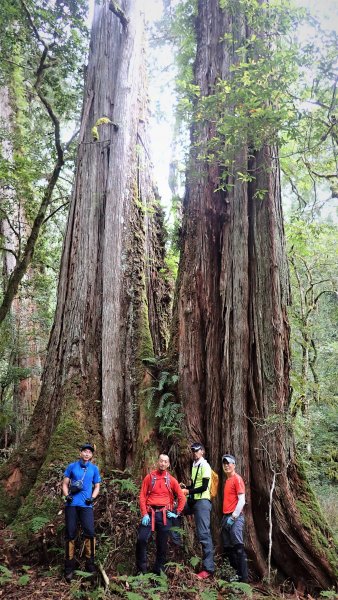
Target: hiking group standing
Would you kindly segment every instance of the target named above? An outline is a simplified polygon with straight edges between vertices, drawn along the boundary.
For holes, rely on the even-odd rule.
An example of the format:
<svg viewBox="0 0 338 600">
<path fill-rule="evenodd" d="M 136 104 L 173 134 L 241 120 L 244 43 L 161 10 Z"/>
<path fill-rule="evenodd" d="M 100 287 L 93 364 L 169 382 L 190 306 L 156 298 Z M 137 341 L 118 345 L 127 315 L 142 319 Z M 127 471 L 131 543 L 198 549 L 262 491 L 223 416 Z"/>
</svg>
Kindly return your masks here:
<svg viewBox="0 0 338 600">
<path fill-rule="evenodd" d="M 201 443 L 196 442 L 191 445 L 192 458 L 191 481 L 189 485 L 180 484 L 169 472 L 170 462 L 168 455 L 161 453 L 158 459 L 157 468 L 143 478 L 139 498 L 141 521 L 137 532 L 136 551 L 136 567 L 139 574 L 148 573 L 147 546 L 152 534 L 156 535 L 156 558 L 151 572 L 160 575 L 166 568 L 168 538 L 172 527 L 182 515 L 190 515 L 194 517 L 197 538 L 202 547 L 202 570 L 195 576 L 202 581 L 212 576 L 215 570 L 214 551 L 211 529 L 211 499 L 212 469 L 205 457 L 205 448 Z M 91 463 L 94 451 L 94 445 L 86 443 L 80 447 L 80 459 L 66 467 L 62 486 L 65 502 L 65 536 L 66 540 L 65 575 L 67 582 L 72 580 L 75 568 L 75 540 L 79 522 L 83 531 L 87 572 L 94 573 L 95 539 L 93 504 L 99 493 L 101 479 L 98 467 Z M 235 456 L 225 453 L 222 457 L 222 465 L 226 478 L 223 495 L 223 514 L 221 524 L 221 531 L 224 556 L 236 572 L 236 579 L 241 582 L 248 582 L 247 558 L 244 547 L 244 522 L 245 488 L 243 479 L 237 474 Z M 175 534 L 180 542 L 180 535 Z"/>
<path fill-rule="evenodd" d="M 211 491 L 212 469 L 205 457 L 205 448 L 201 443 L 196 442 L 191 445 L 192 459 L 191 481 L 189 485 L 180 484 L 168 473 L 169 457 L 164 454 L 160 455 L 157 470 L 147 475 L 142 482 L 140 497 L 140 506 L 142 518 L 139 528 L 136 546 L 136 563 L 138 573 L 147 573 L 146 547 L 152 533 L 156 530 L 156 559 L 152 572 L 158 574 L 165 569 L 167 542 L 171 526 L 180 515 L 194 517 L 197 538 L 202 548 L 202 570 L 195 576 L 202 581 L 212 576 L 215 570 L 214 551 L 211 529 Z M 223 513 L 221 528 L 224 558 L 228 559 L 231 566 L 236 572 L 236 581 L 248 582 L 247 558 L 244 548 L 244 519 L 243 510 L 245 503 L 245 488 L 243 479 L 235 471 L 235 457 L 226 453 L 221 459 L 226 478 L 223 496 Z M 174 494 L 178 501 L 177 511 L 172 512 Z"/>
</svg>

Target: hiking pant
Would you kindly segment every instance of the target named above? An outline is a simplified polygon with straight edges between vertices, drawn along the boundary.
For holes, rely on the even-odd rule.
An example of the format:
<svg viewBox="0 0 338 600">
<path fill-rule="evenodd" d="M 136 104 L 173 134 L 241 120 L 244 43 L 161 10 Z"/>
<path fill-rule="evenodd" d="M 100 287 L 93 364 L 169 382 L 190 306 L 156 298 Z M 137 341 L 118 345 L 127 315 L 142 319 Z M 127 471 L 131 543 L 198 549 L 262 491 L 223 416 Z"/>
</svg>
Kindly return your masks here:
<svg viewBox="0 0 338 600">
<path fill-rule="evenodd" d="M 65 506 L 65 522 L 66 528 L 65 535 L 66 541 L 65 564 L 65 572 L 71 572 L 75 567 L 74 554 L 75 546 L 74 542 L 77 531 L 78 523 L 80 523 L 82 528 L 83 534 L 85 538 L 85 547 L 86 567 L 90 567 L 94 564 L 95 548 L 94 512 L 92 508 L 89 507 Z"/>
<path fill-rule="evenodd" d="M 80 522 L 83 532 L 85 538 L 95 538 L 94 521 L 94 512 L 91 507 L 65 506 L 65 520 L 66 530 L 65 534 L 66 540 L 74 540 L 76 536 L 78 524 Z"/>
<path fill-rule="evenodd" d="M 211 573 L 213 573 L 215 569 L 214 560 L 214 550 L 211 532 L 210 522 L 212 505 L 210 500 L 201 498 L 195 501 L 193 505 L 185 509 L 183 514 L 193 514 L 195 520 L 197 537 L 202 547 L 202 561 L 203 569 Z"/>
<path fill-rule="evenodd" d="M 153 570 L 155 573 L 160 574 L 161 570 L 164 570 L 166 559 L 167 544 L 170 528 L 172 524 L 170 519 L 167 518 L 167 524 L 164 526 L 163 519 L 163 511 L 155 511 L 156 553 L 156 558 Z M 136 562 L 137 570 L 143 573 L 147 573 L 147 545 L 152 533 L 151 522 L 148 526 L 140 525 L 138 532 L 136 547 Z"/>
<path fill-rule="evenodd" d="M 223 515 L 221 526 L 222 528 L 222 537 L 224 553 L 225 557 L 229 560 L 230 565 L 234 568 L 238 576 L 239 581 L 244 582 L 248 582 L 248 575 L 247 558 L 244 547 L 244 541 L 243 537 L 245 520 L 242 514 L 237 518 L 229 530 L 226 524 L 226 520 L 231 514 Z"/>
</svg>

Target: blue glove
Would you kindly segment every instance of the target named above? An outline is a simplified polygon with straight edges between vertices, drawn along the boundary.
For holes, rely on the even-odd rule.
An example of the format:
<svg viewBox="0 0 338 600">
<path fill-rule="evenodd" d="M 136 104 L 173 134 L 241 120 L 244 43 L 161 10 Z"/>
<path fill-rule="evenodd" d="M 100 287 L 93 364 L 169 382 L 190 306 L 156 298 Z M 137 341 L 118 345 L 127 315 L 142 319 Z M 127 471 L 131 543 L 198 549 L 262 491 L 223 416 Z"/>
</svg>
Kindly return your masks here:
<svg viewBox="0 0 338 600">
<path fill-rule="evenodd" d="M 150 523 L 150 517 L 149 515 L 145 515 L 142 519 L 141 523 L 142 523 L 143 526 L 148 526 Z"/>
<path fill-rule="evenodd" d="M 235 522 L 235 519 L 233 517 L 229 516 L 226 521 L 226 527 L 229 531 Z"/>
<path fill-rule="evenodd" d="M 179 514 L 178 516 L 176 513 L 169 511 L 167 511 L 167 517 L 171 519 L 171 518 L 175 519 L 178 518 Z"/>
</svg>

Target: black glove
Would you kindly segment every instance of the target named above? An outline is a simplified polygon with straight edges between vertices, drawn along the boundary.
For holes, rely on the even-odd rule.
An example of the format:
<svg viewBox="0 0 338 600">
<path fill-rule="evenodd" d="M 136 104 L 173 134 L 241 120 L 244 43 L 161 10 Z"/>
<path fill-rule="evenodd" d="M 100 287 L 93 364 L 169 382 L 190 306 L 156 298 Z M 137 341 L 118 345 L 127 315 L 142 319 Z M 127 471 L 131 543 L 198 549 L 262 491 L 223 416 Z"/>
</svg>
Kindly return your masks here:
<svg viewBox="0 0 338 600">
<path fill-rule="evenodd" d="M 73 501 L 73 496 L 69 494 L 65 497 L 65 498 L 66 503 L 70 503 L 69 504 Z"/>
<path fill-rule="evenodd" d="M 85 499 L 85 504 L 89 506 L 93 504 L 94 500 L 94 498 L 92 497 L 90 498 Z"/>
</svg>

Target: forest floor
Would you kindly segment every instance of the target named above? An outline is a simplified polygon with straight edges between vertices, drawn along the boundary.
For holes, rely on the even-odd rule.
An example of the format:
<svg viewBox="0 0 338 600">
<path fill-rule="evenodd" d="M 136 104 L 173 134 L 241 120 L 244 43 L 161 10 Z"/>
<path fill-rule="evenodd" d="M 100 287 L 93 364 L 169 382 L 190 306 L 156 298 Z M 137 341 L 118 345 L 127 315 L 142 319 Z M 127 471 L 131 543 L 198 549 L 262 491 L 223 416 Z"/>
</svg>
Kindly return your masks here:
<svg viewBox="0 0 338 600">
<path fill-rule="evenodd" d="M 18 568 L 12 570 L 7 582 L 4 576 L 0 577 L 0 600 L 74 600 L 78 599 L 87 600 L 119 600 L 123 598 L 131 600 L 238 600 L 314 600 L 312 596 L 308 594 L 304 595 L 297 591 L 285 593 L 279 588 L 269 587 L 260 583 L 250 584 L 227 584 L 222 580 L 216 578 L 202 582 L 197 581 L 192 571 L 187 569 L 181 570 L 171 569 L 168 576 L 115 576 L 109 576 L 109 586 L 106 586 L 100 574 L 89 581 L 80 572 L 69 585 L 62 576 L 62 571 L 51 567 L 50 571 L 33 566 L 28 568 Z M 338 598 L 331 594 L 330 599 Z"/>
<path fill-rule="evenodd" d="M 63 578 L 63 559 L 64 551 L 63 530 L 63 507 L 61 499 L 54 519 L 36 530 L 36 524 L 29 544 L 18 548 L 9 530 L 0 526 L 0 600 L 116 600 L 120 599 L 133 600 L 246 600 L 313 600 L 312 596 L 303 590 L 295 590 L 288 580 L 270 587 L 265 583 L 253 581 L 248 584 L 230 583 L 226 582 L 232 570 L 217 557 L 216 562 L 217 566 L 216 577 L 200 582 L 195 575 L 200 566 L 200 557 L 194 554 L 194 546 L 185 541 L 184 548 L 175 546 L 171 539 L 169 545 L 169 565 L 167 574 L 160 577 L 152 574 L 136 576 L 134 560 L 136 535 L 140 519 L 137 503 L 138 487 L 129 479 L 116 479 L 104 482 L 95 509 L 97 540 L 96 564 L 102 567 L 94 577 L 84 573 L 83 542 L 79 534 L 77 543 L 78 571 L 70 584 Z M 154 559 L 155 545 L 152 539 L 148 546 L 149 565 Z M 338 599 L 333 592 L 327 591 L 321 596 L 330 600 Z"/>
</svg>

